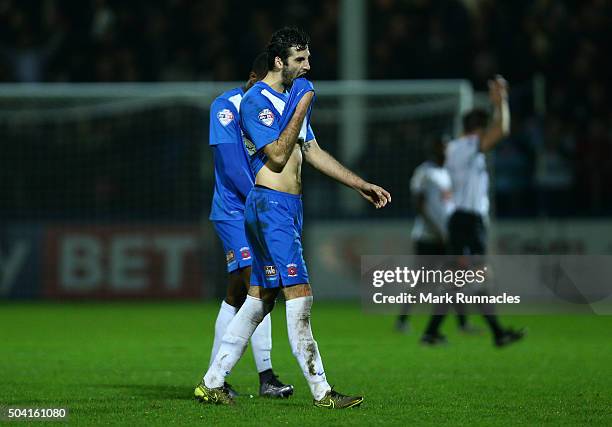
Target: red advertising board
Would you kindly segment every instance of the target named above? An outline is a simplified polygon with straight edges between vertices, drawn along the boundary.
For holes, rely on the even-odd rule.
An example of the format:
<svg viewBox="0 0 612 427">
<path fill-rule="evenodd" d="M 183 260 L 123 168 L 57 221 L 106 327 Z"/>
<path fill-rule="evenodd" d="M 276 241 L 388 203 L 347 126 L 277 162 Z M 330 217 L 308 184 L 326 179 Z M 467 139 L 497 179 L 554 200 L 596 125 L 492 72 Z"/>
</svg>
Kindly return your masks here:
<svg viewBox="0 0 612 427">
<path fill-rule="evenodd" d="M 75 298 L 188 298 L 201 297 L 204 289 L 202 261 L 204 256 L 202 231 L 194 226 L 140 226 L 71 226 L 47 228 L 43 252 L 43 292 L 46 297 L 66 299 Z"/>
</svg>

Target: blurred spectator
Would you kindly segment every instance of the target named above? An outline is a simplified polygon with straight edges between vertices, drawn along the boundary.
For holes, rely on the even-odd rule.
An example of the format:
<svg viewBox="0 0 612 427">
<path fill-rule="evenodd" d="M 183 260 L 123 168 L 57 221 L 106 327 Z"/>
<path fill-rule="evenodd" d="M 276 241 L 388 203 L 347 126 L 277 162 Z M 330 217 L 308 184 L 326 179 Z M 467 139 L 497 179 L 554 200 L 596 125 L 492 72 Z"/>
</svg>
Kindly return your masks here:
<svg viewBox="0 0 612 427">
<path fill-rule="evenodd" d="M 575 205 L 570 202 L 574 179 L 571 161 L 575 150 L 575 141 L 563 129 L 563 125 L 559 119 L 551 118 L 545 123 L 543 144 L 536 149 L 535 180 L 538 197 L 539 213 L 549 215 L 559 214 L 564 215 L 575 212 Z"/>
<path fill-rule="evenodd" d="M 531 80 L 538 73 L 546 82 L 546 119 L 520 104 L 524 120 L 515 126 L 510 140 L 495 153 L 498 172 L 496 188 L 504 200 L 498 213 L 521 213 L 519 208 L 530 204 L 525 188 L 532 185 L 545 193 L 543 211 L 562 209 L 562 197 L 571 193 L 580 212 L 594 214 L 611 213 L 612 189 L 610 183 L 610 159 L 612 107 L 610 103 L 612 64 L 609 48 L 612 41 L 612 2 L 605 0 L 516 0 L 504 2 L 493 0 L 368 0 L 367 56 L 368 79 L 468 78 L 477 90 L 485 90 L 487 79 L 500 71 L 512 85 L 533 97 Z M 286 1 L 281 4 L 250 4 L 233 0 L 211 0 L 204 2 L 184 0 L 133 1 L 109 0 L 0 0 L 0 81 L 17 82 L 57 81 L 78 82 L 84 81 L 241 80 L 251 59 L 264 48 L 273 29 L 283 25 L 302 25 L 312 37 L 312 78 L 318 80 L 338 78 L 338 34 L 341 0 Z M 390 129 L 380 140 L 403 136 Z M 531 176 L 532 159 L 537 167 Z M 372 145 L 362 155 L 373 152 Z M 538 133 L 538 123 L 545 123 Z"/>
</svg>

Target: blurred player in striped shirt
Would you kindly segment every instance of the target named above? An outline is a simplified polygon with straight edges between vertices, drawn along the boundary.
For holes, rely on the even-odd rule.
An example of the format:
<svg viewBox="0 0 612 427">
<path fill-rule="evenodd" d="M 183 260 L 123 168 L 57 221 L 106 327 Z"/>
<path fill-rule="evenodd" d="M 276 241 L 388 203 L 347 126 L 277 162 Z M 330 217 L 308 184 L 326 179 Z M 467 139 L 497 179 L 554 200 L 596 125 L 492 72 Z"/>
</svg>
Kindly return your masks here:
<svg viewBox="0 0 612 427">
<path fill-rule="evenodd" d="M 445 166 L 448 170 L 452 181 L 455 210 L 448 222 L 448 246 L 450 254 L 472 257 L 486 254 L 487 228 L 489 209 L 489 178 L 486 164 L 485 153 L 493 149 L 510 131 L 510 113 L 508 101 L 508 84 L 502 76 L 498 76 L 489 82 L 489 95 L 494 111 L 491 123 L 487 111 L 476 109 L 466 114 L 463 119 L 463 136 L 448 142 Z M 524 335 L 522 331 L 502 328 L 492 306 L 480 308 L 493 336 L 495 346 L 501 347 L 522 339 Z M 439 316 L 428 325 L 426 335 L 437 335 L 444 316 Z"/>
</svg>

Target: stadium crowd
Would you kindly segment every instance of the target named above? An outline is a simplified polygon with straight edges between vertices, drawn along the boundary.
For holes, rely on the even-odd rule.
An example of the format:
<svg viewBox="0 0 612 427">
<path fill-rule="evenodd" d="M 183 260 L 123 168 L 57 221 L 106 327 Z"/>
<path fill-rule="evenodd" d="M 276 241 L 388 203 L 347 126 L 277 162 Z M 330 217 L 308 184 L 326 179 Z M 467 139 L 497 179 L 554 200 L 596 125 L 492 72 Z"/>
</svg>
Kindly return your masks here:
<svg viewBox="0 0 612 427">
<path fill-rule="evenodd" d="M 612 106 L 610 102 L 612 61 L 607 49 L 612 40 L 612 3 L 606 0 L 515 0 L 508 2 L 489 0 L 369 0 L 368 5 L 368 79 L 468 78 L 477 90 L 484 90 L 487 78 L 501 72 L 512 85 L 513 132 L 510 138 L 494 154 L 497 215 L 599 215 L 612 214 L 612 168 Z M 273 29 L 289 23 L 301 26 L 312 36 L 313 53 L 311 77 L 315 80 L 338 79 L 338 40 L 339 0 L 287 1 L 280 3 L 247 3 L 236 0 L 189 1 L 185 0 L 130 1 L 110 0 L 0 0 L 0 82 L 98 82 L 143 81 L 243 80 L 251 60 L 266 43 Z M 534 110 L 534 77 L 541 76 L 545 82 L 546 103 Z"/>
</svg>

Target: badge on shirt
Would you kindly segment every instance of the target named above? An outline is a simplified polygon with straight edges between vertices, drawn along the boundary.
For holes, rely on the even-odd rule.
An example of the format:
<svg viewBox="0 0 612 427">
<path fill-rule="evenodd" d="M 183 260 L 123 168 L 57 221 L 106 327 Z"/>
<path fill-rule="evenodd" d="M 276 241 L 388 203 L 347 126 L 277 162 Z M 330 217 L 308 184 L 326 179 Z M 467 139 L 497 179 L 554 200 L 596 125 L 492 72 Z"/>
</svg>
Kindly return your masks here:
<svg viewBox="0 0 612 427">
<path fill-rule="evenodd" d="M 265 109 L 261 111 L 260 112 L 258 116 L 260 121 L 266 125 L 267 127 L 271 126 L 274 121 L 275 116 L 274 116 L 273 112 L 269 109 Z"/>
<path fill-rule="evenodd" d="M 234 118 L 234 116 L 232 112 L 228 109 L 223 109 L 217 113 L 217 117 L 219 121 L 224 127 L 228 125 Z"/>
<path fill-rule="evenodd" d="M 240 251 L 242 259 L 245 260 L 251 259 L 251 256 L 249 247 L 244 247 L 240 248 Z"/>
<path fill-rule="evenodd" d="M 288 277 L 297 277 L 298 273 L 298 271 L 297 264 L 293 264 L 293 263 L 287 265 L 287 273 Z"/>
</svg>

